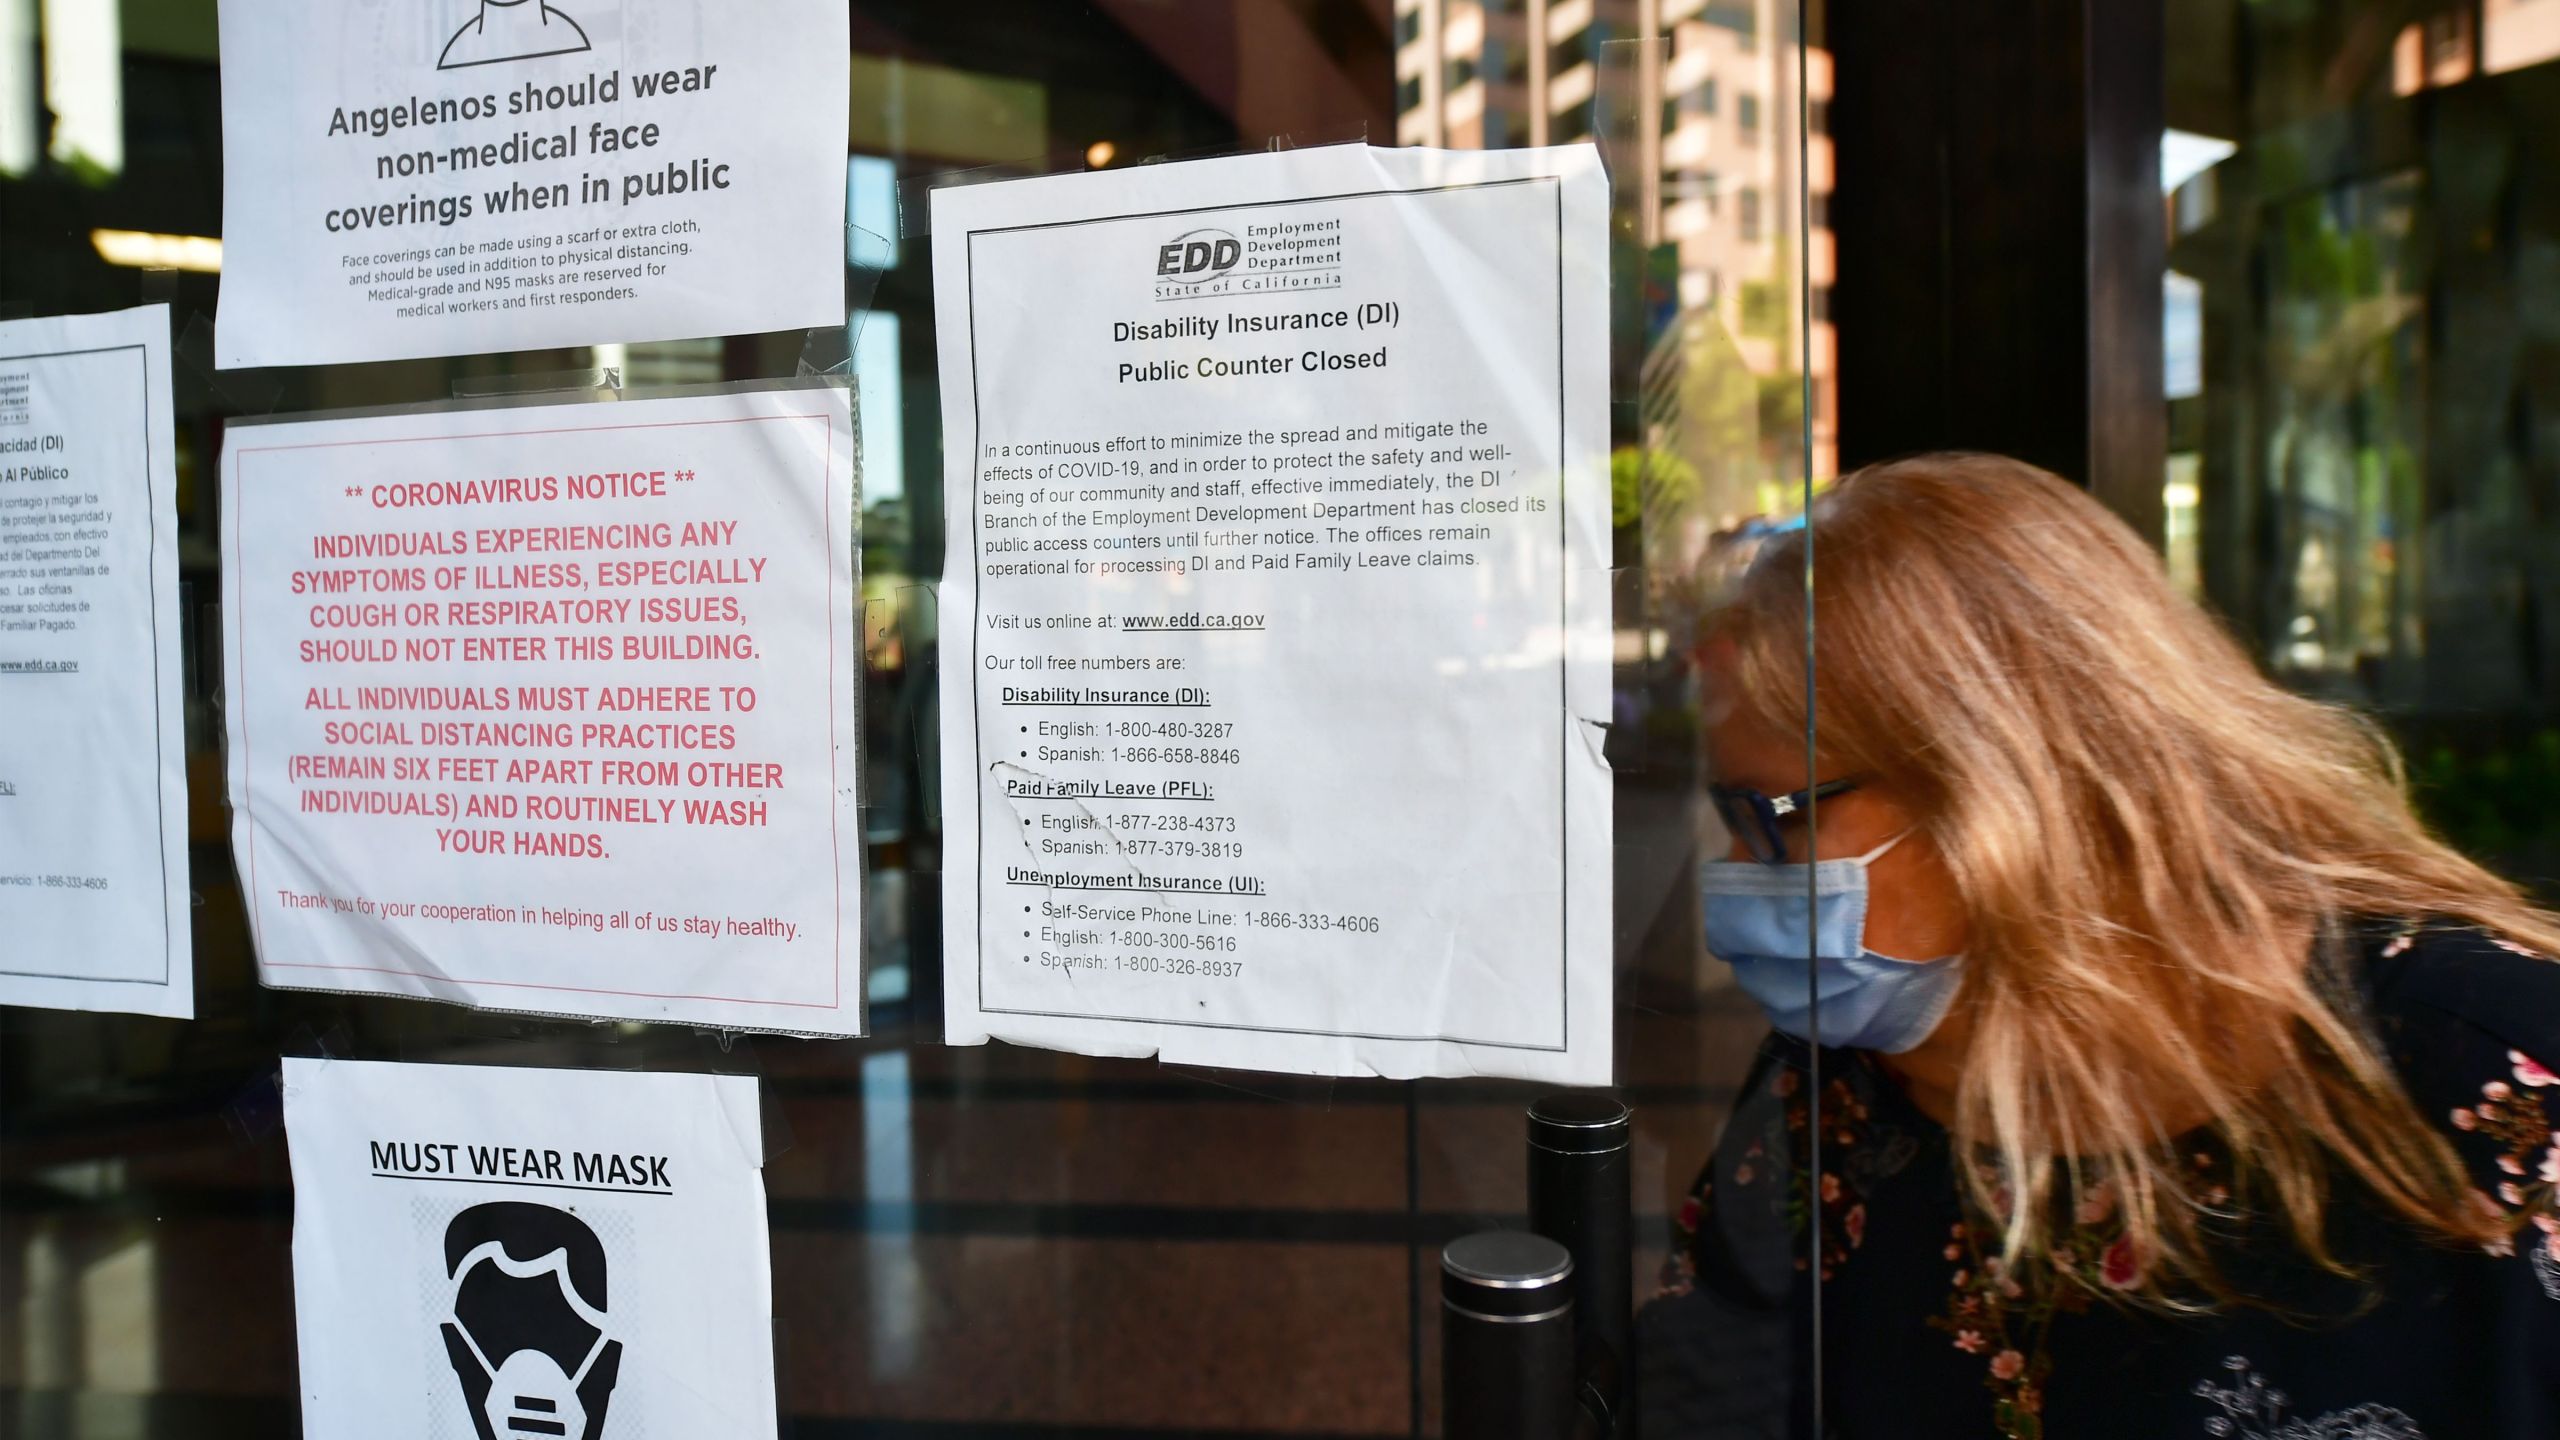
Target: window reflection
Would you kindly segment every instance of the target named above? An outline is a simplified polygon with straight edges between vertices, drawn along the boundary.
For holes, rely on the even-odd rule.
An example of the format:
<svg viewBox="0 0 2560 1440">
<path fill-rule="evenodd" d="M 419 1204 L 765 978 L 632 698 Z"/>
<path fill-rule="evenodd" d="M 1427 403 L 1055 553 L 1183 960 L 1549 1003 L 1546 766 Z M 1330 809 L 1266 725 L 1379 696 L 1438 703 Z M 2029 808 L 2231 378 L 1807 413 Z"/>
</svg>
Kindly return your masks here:
<svg viewBox="0 0 2560 1440">
<path fill-rule="evenodd" d="M 2228 616 L 2270 669 L 2295 687 L 2373 707 L 2409 749 L 2423 807 L 2456 842 L 2517 877 L 2546 885 L 2560 873 L 2560 819 L 2481 795 L 2513 795 L 2560 738 L 2560 671 L 2547 557 L 2556 543 L 2545 432 L 2560 409 L 2548 358 L 2560 291 L 2542 277 L 2560 243 L 2551 132 L 2534 120 L 2560 93 L 2560 9 L 2540 0 L 2408 5 L 2349 0 L 2281 6 L 2216 1 L 2171 6 L 2164 180 L 2171 236 L 2169 561 Z"/>
<path fill-rule="evenodd" d="M 1632 4 L 1574 0 L 1487 9 L 1457 0 L 1400 0 L 1400 32 L 1448 48 L 1495 44 L 1513 22 L 1542 23 L 1549 41 L 1542 66 L 1529 66 L 1518 102 L 1530 118 L 1513 138 L 1474 122 L 1476 102 L 1415 85 L 1400 91 L 1397 133 L 1403 143 L 1470 146 L 1623 138 L 1640 156 L 1647 265 L 1663 279 L 1643 332 L 1648 346 L 1693 346 L 1701 333 L 1683 317 L 1705 314 L 1725 331 L 1733 356 L 1760 380 L 1763 413 L 1751 439 L 1765 481 L 1778 485 L 1833 473 L 1837 456 L 1827 362 L 1833 351 L 1825 313 L 1804 325 L 1797 285 L 1808 277 L 1818 296 L 1829 288 L 1829 146 L 1817 129 L 1799 144 L 1800 103 L 1818 114 L 1829 96 L 1829 66 L 1822 52 L 1761 44 L 1764 33 L 1796 34 L 1795 9 L 1769 0 L 1665 0 L 1657 38 L 1643 41 Z M 1816 401 L 1811 452 L 1803 451 L 1800 392 L 1809 366 Z M 1729 522 L 1764 509 L 1756 498 L 1730 514 Z M 1800 223 L 1799 199 L 1809 199 L 1814 226 Z M 1708 457 L 1686 450 L 1680 459 L 1694 468 Z"/>
<path fill-rule="evenodd" d="M 903 1379 L 916 1369 L 919 1356 L 924 1277 L 916 1252 L 912 1211 L 915 1198 L 913 1117 L 909 1057 L 902 1051 L 871 1054 L 862 1061 L 863 1196 L 869 1216 L 864 1273 L 870 1372 L 885 1379 Z"/>
</svg>

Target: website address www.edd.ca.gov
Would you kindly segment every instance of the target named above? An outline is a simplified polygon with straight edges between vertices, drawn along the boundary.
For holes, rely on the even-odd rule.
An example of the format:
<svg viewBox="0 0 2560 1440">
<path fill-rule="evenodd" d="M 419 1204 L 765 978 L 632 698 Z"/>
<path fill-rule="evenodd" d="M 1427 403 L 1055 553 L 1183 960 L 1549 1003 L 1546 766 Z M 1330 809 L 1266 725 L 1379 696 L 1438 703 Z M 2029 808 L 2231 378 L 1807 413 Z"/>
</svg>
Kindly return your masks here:
<svg viewBox="0 0 2560 1440">
<path fill-rule="evenodd" d="M 1125 631 L 1191 632 L 1258 632 L 1264 629 L 1265 616 L 1261 614 L 1220 614 L 1196 612 L 1188 614 L 1162 615 L 1124 615 L 1119 626 Z"/>
</svg>

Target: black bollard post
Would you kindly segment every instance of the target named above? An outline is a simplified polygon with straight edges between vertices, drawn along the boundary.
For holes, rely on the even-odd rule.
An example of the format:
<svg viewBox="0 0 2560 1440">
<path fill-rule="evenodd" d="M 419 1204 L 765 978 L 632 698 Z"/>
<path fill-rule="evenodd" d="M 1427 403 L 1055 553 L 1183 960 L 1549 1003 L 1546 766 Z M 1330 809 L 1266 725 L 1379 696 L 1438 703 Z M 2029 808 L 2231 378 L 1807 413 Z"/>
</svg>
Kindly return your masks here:
<svg viewBox="0 0 2560 1440">
<path fill-rule="evenodd" d="M 1553 1241 L 1525 1232 L 1495 1230 L 1451 1241 L 1443 1250 L 1442 1432 L 1445 1440 L 1567 1440 L 1573 1430 L 1575 1409 L 1571 1282 L 1574 1266 L 1570 1255 Z"/>
<path fill-rule="evenodd" d="M 1601 1433 L 1628 1440 L 1635 1432 L 1633 1331 L 1630 1109 L 1616 1098 L 1591 1092 L 1564 1092 L 1539 1099 L 1528 1111 L 1528 1186 L 1531 1230 L 1564 1246 L 1572 1257 L 1578 1387 L 1582 1405 L 1600 1424 Z"/>
</svg>

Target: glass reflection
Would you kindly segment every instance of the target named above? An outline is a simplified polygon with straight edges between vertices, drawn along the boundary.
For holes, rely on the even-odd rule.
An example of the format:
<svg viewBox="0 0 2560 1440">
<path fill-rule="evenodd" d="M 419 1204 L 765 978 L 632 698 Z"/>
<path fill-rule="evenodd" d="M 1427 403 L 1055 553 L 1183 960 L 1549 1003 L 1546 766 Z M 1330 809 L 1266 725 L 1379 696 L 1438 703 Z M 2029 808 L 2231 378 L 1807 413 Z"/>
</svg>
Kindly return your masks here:
<svg viewBox="0 0 2560 1440">
<path fill-rule="evenodd" d="M 0 1013 L 0 1302 L 20 1325 L 0 1364 L 0 1404 L 27 1436 L 291 1434 L 290 1190 L 268 1076 L 279 1052 L 499 1063 L 757 1069 L 792 1138 L 769 1161 L 783 1412 L 809 1432 L 879 1425 L 910 1434 L 1228 1429 L 1349 1435 L 1430 1431 L 1436 1306 L 1413 1283 L 1450 1236 L 1521 1217 L 1520 1086 L 1457 1081 L 1420 1087 L 1170 1074 L 1150 1062 L 940 1048 L 936 581 L 944 547 L 930 264 L 919 187 L 956 170 L 1046 171 L 1358 136 L 1464 146 L 1601 141 L 1635 146 L 1621 293 L 1623 412 L 1610 477 L 1619 562 L 1615 718 L 1622 1091 L 1637 1109 L 1637 1275 L 1655 1274 L 1687 1181 L 1728 1110 L 1762 1024 L 1700 944 L 1694 863 L 1725 844 L 1697 797 L 1697 702 L 1687 657 L 1712 578 L 1767 540 L 1807 472 L 1829 470 L 1828 322 L 1792 277 L 1828 264 L 1825 232 L 1803 228 L 1805 175 L 1798 68 L 1806 64 L 1791 4 L 1585 0 L 1180 6 L 882 3 L 855 11 L 847 263 L 875 303 L 839 352 L 792 333 L 238 376 L 208 368 L 218 271 L 144 272 L 101 255 L 92 231 L 218 239 L 219 59 L 210 6 L 118 6 L 121 172 L 50 154 L 38 115 L 41 43 L 1 46 L 0 124 L 0 313 L 105 309 L 166 292 L 178 311 L 182 571 L 197 637 L 217 635 L 221 575 L 210 463 L 238 414 L 416 403 L 588 364 L 616 366 L 630 388 L 791 375 L 806 354 L 847 358 L 863 403 L 866 836 L 874 1042 L 755 1042 L 260 990 L 255 984 L 222 813 L 220 665 L 189 669 L 201 1019 L 187 1027 L 30 1012 Z M 0 38 L 10 34 L 36 6 L 0 4 Z"/>
<path fill-rule="evenodd" d="M 2170 8 L 2168 122 L 2203 168 L 2166 174 L 2173 277 L 2198 315 L 2193 385 L 2170 387 L 2170 558 L 2287 685 L 2371 708 L 2406 746 L 2423 811 L 2464 849 L 2538 886 L 2560 877 L 2560 827 L 2551 808 L 2560 725 L 2550 626 L 2548 467 L 2536 438 L 2558 403 L 2541 362 L 2560 296 L 2543 278 L 2540 258 L 2560 243 L 2548 128 L 2530 120 L 2560 91 L 2560 26 L 2535 3 L 2397 5 L 2346 0 L 2267 6 L 2219 0 Z"/>
</svg>

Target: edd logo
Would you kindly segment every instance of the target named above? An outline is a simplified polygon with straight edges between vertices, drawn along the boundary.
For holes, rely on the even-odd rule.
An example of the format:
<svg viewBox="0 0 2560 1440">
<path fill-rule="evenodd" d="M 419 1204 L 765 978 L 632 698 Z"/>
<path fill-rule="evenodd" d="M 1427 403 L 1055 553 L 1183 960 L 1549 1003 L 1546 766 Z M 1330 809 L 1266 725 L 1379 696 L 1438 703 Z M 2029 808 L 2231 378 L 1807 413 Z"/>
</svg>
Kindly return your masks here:
<svg viewBox="0 0 2560 1440">
<path fill-rule="evenodd" d="M 1231 234 L 1222 230 L 1204 228 L 1189 232 L 1158 248 L 1155 274 L 1159 279 L 1179 283 L 1193 283 L 1217 278 L 1234 267 L 1242 256 L 1240 242 Z"/>
</svg>

